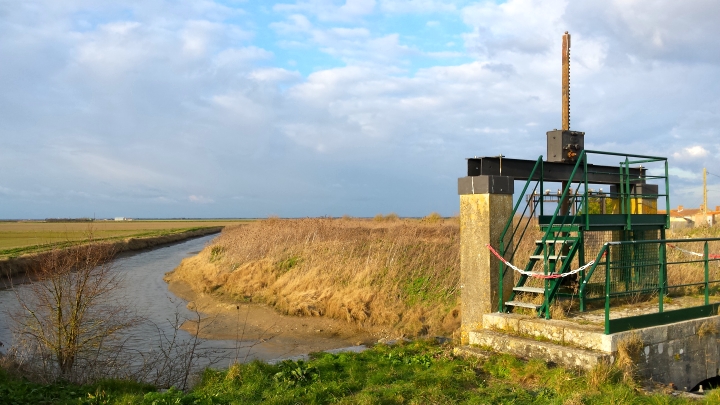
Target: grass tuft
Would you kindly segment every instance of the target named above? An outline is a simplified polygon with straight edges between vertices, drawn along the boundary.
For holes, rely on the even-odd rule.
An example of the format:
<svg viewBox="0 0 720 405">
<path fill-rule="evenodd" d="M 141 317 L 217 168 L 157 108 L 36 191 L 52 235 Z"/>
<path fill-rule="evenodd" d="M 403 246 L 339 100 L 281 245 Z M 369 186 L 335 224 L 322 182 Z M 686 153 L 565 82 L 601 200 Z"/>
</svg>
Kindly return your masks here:
<svg viewBox="0 0 720 405">
<path fill-rule="evenodd" d="M 636 380 L 637 376 L 637 365 L 640 359 L 640 354 L 644 344 L 643 340 L 638 333 L 632 332 L 618 342 L 617 349 L 617 357 L 614 365 L 620 369 L 623 375 L 623 379 L 626 383 L 630 383 Z"/>
</svg>

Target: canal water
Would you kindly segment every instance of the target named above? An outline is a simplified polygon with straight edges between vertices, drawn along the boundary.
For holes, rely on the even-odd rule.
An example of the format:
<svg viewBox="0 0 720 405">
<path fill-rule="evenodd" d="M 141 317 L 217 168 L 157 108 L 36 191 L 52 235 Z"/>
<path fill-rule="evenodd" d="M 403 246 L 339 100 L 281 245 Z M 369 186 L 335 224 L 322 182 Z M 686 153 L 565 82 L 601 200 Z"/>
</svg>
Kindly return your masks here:
<svg viewBox="0 0 720 405">
<path fill-rule="evenodd" d="M 126 332 L 130 336 L 129 349 L 141 352 L 157 349 L 161 334 L 171 337 L 175 332 L 182 343 L 191 341 L 194 337 L 183 330 L 176 331 L 176 314 L 182 319 L 196 319 L 197 315 L 186 308 L 187 302 L 173 295 L 168 289 L 168 285 L 163 279 L 164 275 L 178 266 L 183 259 L 197 254 L 217 235 L 211 235 L 189 240 L 168 246 L 145 251 L 123 254 L 114 262 L 114 271 L 120 272 L 124 280 L 124 287 L 120 293 L 123 299 L 145 320 Z M 290 348 L 286 351 L 282 348 L 256 341 L 239 341 L 234 340 L 207 340 L 202 343 L 201 348 L 212 351 L 212 357 L 220 360 L 215 363 L 215 367 L 226 367 L 234 361 L 248 361 L 256 359 L 273 362 L 281 358 L 295 358 L 302 353 Z M 3 345 L 0 352 L 5 352 L 13 345 L 10 320 L 11 314 L 20 307 L 15 293 L 24 294 L 28 289 L 29 284 L 16 284 L 14 290 L 7 288 L 0 289 L 0 341 Z M 197 366 L 202 368 L 207 359 L 203 359 Z"/>
</svg>

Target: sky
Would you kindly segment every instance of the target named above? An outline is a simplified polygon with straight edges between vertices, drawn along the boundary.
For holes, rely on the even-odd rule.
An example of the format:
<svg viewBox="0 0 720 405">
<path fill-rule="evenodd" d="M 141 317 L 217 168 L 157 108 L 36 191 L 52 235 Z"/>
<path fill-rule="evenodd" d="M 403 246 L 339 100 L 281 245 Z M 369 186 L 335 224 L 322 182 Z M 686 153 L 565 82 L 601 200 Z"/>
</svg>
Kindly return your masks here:
<svg viewBox="0 0 720 405">
<path fill-rule="evenodd" d="M 499 155 L 532 160 L 545 153 L 545 132 L 560 127 L 560 50 L 562 33 L 571 32 L 571 129 L 585 132 L 585 148 L 668 157 L 671 169 L 671 206 L 698 207 L 702 201 L 702 167 L 708 169 L 709 206 L 720 205 L 720 24 L 720 2 L 713 0 L 672 1 L 612 0 L 562 1 L 556 0 L 462 1 L 436 0 L 305 0 L 267 1 L 153 0 L 131 1 L 71 0 L 0 0 L 0 218 L 99 217 L 247 217 L 366 216 L 394 212 L 402 216 L 423 216 L 435 211 L 448 216 L 458 214 L 457 178 L 466 175 L 466 157 Z"/>
</svg>

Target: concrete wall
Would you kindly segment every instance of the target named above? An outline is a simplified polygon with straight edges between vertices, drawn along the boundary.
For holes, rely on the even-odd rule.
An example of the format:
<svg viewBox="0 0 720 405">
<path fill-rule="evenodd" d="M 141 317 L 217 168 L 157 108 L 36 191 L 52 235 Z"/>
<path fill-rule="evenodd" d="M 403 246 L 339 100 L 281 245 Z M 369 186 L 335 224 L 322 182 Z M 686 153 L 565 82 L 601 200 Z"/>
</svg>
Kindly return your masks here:
<svg viewBox="0 0 720 405">
<path fill-rule="evenodd" d="M 483 330 L 471 333 L 470 344 L 490 346 L 499 351 L 506 352 L 523 357 L 537 357 L 570 367 L 590 368 L 598 362 L 606 359 L 613 362 L 617 359 L 619 348 L 623 345 L 623 341 L 638 340 L 642 342 L 638 352 L 630 353 L 637 363 L 640 377 L 667 384 L 673 383 L 681 390 L 689 390 L 704 380 L 717 376 L 720 372 L 720 316 L 716 316 L 639 329 L 607 335 L 603 334 L 601 325 L 583 325 L 567 320 L 547 320 L 523 315 L 495 313 L 484 315 Z"/>
<path fill-rule="evenodd" d="M 717 376 L 720 371 L 720 316 L 714 316 L 695 320 L 680 322 L 668 325 L 640 329 L 622 334 L 637 333 L 643 343 L 643 348 L 639 355 L 639 371 L 643 377 L 665 383 L 673 383 L 680 389 L 691 389 L 703 380 Z M 625 336 L 617 336 L 619 341 Z"/>
</svg>

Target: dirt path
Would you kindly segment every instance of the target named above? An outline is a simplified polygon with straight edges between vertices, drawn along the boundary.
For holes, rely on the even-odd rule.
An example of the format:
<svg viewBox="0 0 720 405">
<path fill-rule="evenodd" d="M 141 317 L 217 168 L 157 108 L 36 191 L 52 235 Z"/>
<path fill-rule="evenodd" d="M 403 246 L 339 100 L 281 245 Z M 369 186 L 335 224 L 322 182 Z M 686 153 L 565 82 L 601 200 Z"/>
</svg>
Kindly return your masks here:
<svg viewBox="0 0 720 405">
<path fill-rule="evenodd" d="M 194 292 L 185 282 L 171 281 L 168 286 L 172 293 L 188 301 L 188 308 L 192 310 L 197 309 L 202 315 L 198 336 L 206 339 L 256 341 L 262 351 L 281 357 L 308 353 L 364 344 L 373 344 L 382 338 L 388 338 L 387 333 L 380 329 L 361 329 L 356 325 L 338 320 L 321 317 L 300 317 L 283 315 L 264 305 L 255 303 L 243 304 L 230 303 L 209 295 Z M 197 322 L 188 321 L 183 324 L 182 329 L 194 334 L 198 329 Z"/>
</svg>

